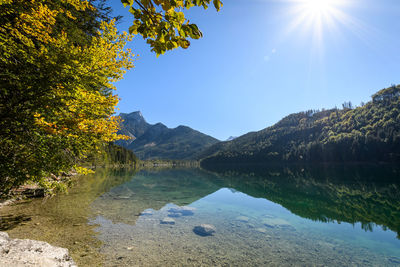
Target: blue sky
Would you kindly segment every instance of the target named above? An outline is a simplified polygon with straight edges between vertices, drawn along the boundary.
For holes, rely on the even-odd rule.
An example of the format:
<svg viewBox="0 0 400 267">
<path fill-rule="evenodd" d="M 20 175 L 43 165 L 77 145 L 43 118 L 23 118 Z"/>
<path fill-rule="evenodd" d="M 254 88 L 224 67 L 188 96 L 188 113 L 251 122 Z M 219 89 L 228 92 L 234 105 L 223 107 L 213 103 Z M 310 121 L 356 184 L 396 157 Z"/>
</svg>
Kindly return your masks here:
<svg viewBox="0 0 400 267">
<path fill-rule="evenodd" d="M 138 56 L 134 69 L 126 74 L 123 80 L 117 83 L 117 93 L 120 97 L 119 112 L 128 113 L 139 109 L 149 123 L 161 122 L 171 128 L 181 125 L 186 125 L 222 140 L 252 131 L 260 130 L 275 123 L 288 114 L 305 110 L 338 107 L 347 100 L 357 105 L 362 101 L 367 102 L 375 92 L 392 84 L 400 84 L 400 0 L 325 0 L 328 4 L 322 7 L 309 0 L 225 0 L 221 11 L 196 9 L 188 13 L 190 20 L 198 25 L 204 35 L 202 39 L 193 41 L 188 50 L 179 49 L 157 58 L 139 35 L 129 45 Z M 118 29 L 127 31 L 134 18 L 117 0 L 112 3 L 115 14 L 122 14 L 124 18 Z"/>
</svg>

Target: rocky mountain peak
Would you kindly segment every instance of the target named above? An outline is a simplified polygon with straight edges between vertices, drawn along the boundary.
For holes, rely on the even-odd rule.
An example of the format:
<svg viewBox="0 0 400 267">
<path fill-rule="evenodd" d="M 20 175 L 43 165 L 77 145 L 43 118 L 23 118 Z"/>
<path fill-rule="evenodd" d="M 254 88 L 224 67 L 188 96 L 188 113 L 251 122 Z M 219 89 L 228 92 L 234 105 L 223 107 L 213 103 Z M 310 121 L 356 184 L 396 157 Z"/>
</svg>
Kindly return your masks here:
<svg viewBox="0 0 400 267">
<path fill-rule="evenodd" d="M 122 119 L 127 119 L 135 121 L 145 121 L 145 120 L 141 112 L 142 111 L 134 111 L 136 112 L 126 113 L 121 113 L 120 115 Z"/>
</svg>

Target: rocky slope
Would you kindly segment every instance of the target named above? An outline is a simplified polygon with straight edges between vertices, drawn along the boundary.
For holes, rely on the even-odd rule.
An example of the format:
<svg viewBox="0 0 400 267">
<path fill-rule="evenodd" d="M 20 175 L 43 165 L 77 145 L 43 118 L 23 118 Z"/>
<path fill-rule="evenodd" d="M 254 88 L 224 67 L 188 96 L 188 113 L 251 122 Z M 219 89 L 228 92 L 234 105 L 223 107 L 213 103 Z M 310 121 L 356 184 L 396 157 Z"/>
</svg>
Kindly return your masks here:
<svg viewBox="0 0 400 267">
<path fill-rule="evenodd" d="M 218 140 L 186 126 L 179 126 L 173 129 L 169 128 L 162 123 L 158 123 L 153 125 L 146 122 L 140 111 L 139 111 L 128 114 L 122 113 L 119 116 L 124 120 L 122 123 L 120 133 L 132 137 L 132 139 L 127 141 L 118 141 L 117 144 L 129 149 L 133 151 L 139 158 L 144 160 L 149 159 L 171 159 L 184 160 L 194 159 L 196 154 L 208 147 L 218 142 Z"/>
</svg>

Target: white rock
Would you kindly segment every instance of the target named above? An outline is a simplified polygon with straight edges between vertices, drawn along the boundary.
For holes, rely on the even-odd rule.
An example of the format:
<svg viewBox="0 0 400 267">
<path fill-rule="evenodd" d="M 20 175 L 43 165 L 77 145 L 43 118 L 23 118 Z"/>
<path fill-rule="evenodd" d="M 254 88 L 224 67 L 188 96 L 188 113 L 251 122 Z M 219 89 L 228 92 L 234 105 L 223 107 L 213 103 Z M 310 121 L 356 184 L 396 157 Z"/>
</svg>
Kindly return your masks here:
<svg viewBox="0 0 400 267">
<path fill-rule="evenodd" d="M 0 266 L 13 266 L 17 267 L 21 266 L 62 267 L 75 267 L 77 266 L 69 255 L 67 249 L 53 246 L 45 242 L 26 239 L 10 239 L 7 233 L 3 232 L 0 232 Z"/>
</svg>

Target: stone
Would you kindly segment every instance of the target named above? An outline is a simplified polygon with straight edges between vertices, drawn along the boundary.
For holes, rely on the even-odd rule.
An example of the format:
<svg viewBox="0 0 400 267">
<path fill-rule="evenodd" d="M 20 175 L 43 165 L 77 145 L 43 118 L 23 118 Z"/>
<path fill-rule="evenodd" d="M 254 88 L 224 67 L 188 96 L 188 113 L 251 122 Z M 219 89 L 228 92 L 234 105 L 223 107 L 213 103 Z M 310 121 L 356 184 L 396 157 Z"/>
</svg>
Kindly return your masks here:
<svg viewBox="0 0 400 267">
<path fill-rule="evenodd" d="M 167 217 L 165 218 L 161 220 L 160 219 L 160 224 L 166 224 L 173 225 L 175 224 L 175 220 L 171 218 Z"/>
<path fill-rule="evenodd" d="M 193 232 L 198 235 L 203 236 L 212 236 L 216 231 L 216 230 L 215 226 L 208 224 L 201 224 L 200 226 L 196 226 L 193 228 Z"/>
<path fill-rule="evenodd" d="M 236 217 L 236 220 L 241 222 L 248 223 L 249 222 L 249 218 L 245 216 L 238 216 L 240 217 Z"/>
<path fill-rule="evenodd" d="M 10 241 L 8 234 L 5 232 L 0 232 L 0 247 L 1 247 L 6 244 Z"/>
<path fill-rule="evenodd" d="M 0 266 L 31 266 L 54 267 L 75 267 L 77 266 L 69 255 L 68 251 L 67 249 L 53 246 L 45 242 L 25 239 L 10 239 L 7 233 L 3 232 L 0 232 Z"/>
<path fill-rule="evenodd" d="M 193 207 L 184 206 L 180 207 L 178 206 L 176 207 L 171 208 L 167 211 L 170 212 L 172 214 L 181 214 L 183 216 L 190 216 L 194 215 L 194 211 L 197 209 Z"/>
<path fill-rule="evenodd" d="M 394 257 L 389 257 L 388 259 L 391 263 L 398 264 L 400 265 L 400 258 Z"/>
<path fill-rule="evenodd" d="M 264 225 L 270 228 L 291 228 L 292 226 L 290 223 L 283 219 L 277 218 L 265 218 L 267 219 L 263 219 L 262 222 Z"/>
</svg>

